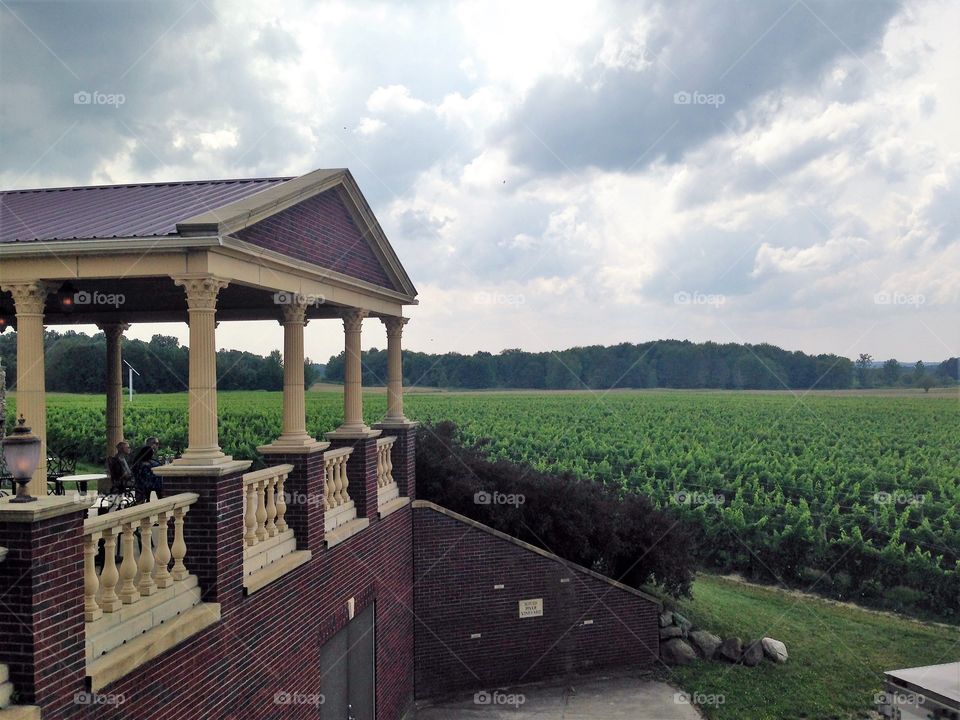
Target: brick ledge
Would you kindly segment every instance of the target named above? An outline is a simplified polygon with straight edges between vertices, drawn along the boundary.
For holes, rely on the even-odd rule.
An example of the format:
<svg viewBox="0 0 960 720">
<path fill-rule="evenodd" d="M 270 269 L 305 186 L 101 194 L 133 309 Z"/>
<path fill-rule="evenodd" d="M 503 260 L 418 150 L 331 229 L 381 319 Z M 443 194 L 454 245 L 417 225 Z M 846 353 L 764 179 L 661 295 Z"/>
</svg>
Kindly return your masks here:
<svg viewBox="0 0 960 720">
<path fill-rule="evenodd" d="M 260 569 L 252 573 L 244 579 L 244 591 L 248 596 L 256 592 L 310 560 L 312 556 L 311 551 L 306 550 L 292 552 L 274 561 Z"/>
</svg>

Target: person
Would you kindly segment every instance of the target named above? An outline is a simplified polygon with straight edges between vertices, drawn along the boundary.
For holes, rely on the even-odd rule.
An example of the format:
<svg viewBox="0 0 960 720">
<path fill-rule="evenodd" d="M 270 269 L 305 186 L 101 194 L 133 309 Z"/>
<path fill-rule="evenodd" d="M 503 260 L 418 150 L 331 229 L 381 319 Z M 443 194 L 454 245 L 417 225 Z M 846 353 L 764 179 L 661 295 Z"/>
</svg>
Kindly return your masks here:
<svg viewBox="0 0 960 720">
<path fill-rule="evenodd" d="M 107 467 L 112 486 L 111 492 L 118 492 L 132 480 L 132 472 L 130 466 L 130 444 L 125 440 L 121 440 L 116 446 L 116 454 L 107 459 Z"/>
<path fill-rule="evenodd" d="M 145 445 L 136 452 L 131 463 L 131 468 L 133 476 L 137 503 L 144 503 L 149 501 L 151 492 L 155 492 L 158 498 L 163 498 L 162 479 L 153 472 L 153 468 L 157 467 L 163 464 L 156 456 L 160 444 L 158 438 L 151 436 L 146 441 Z"/>
</svg>

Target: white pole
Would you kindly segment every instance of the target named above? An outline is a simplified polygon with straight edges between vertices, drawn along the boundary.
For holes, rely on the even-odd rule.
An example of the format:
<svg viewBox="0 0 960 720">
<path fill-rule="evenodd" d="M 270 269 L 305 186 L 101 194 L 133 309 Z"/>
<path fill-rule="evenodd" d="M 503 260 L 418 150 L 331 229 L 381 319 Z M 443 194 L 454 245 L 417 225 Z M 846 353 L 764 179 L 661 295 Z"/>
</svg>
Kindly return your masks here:
<svg viewBox="0 0 960 720">
<path fill-rule="evenodd" d="M 129 400 L 132 404 L 133 398 L 133 368 L 129 366 L 128 373 L 128 382 Z"/>
</svg>

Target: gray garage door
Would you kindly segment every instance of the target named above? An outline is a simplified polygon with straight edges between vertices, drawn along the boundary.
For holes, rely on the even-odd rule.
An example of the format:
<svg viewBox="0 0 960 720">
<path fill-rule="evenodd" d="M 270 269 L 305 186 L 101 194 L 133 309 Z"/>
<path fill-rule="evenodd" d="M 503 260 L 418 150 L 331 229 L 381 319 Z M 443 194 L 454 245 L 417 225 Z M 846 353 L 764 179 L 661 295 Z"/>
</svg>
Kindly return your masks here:
<svg viewBox="0 0 960 720">
<path fill-rule="evenodd" d="M 326 720 L 375 720 L 375 701 L 374 696 L 375 678 L 374 605 L 371 604 L 328 641 L 321 649 L 321 691 L 325 698 L 320 715 Z"/>
</svg>

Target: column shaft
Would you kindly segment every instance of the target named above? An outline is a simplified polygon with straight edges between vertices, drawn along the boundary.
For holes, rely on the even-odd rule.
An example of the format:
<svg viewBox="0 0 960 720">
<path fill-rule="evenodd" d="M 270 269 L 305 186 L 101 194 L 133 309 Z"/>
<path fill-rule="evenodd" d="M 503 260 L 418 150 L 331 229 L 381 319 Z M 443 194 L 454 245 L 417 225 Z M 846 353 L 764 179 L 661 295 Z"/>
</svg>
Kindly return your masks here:
<svg viewBox="0 0 960 720">
<path fill-rule="evenodd" d="M 45 371 L 43 315 L 47 294 L 55 290 L 57 286 L 41 281 L 30 282 L 5 284 L 3 288 L 14 296 L 17 321 L 17 414 L 24 416 L 26 423 L 41 442 L 40 460 L 29 486 L 29 493 L 36 497 L 47 495 Z"/>
<path fill-rule="evenodd" d="M 130 326 L 123 323 L 104 323 L 97 326 L 104 332 L 106 339 L 106 376 L 107 380 L 106 397 L 106 456 L 108 457 L 116 451 L 116 445 L 123 439 L 124 433 L 123 419 L 122 356 L 122 334 Z"/>
<path fill-rule="evenodd" d="M 404 325 L 408 322 L 408 318 L 396 317 L 383 317 L 382 320 L 387 327 L 388 350 L 388 408 L 386 418 L 386 422 L 406 422 L 403 409 L 403 379 L 401 339 Z"/>
<path fill-rule="evenodd" d="M 351 310 L 344 313 L 345 351 L 344 396 L 344 422 L 340 429 L 346 431 L 366 431 L 370 429 L 363 423 L 362 391 L 361 334 L 362 319 L 366 316 L 366 311 L 356 310 Z"/>
<path fill-rule="evenodd" d="M 283 423 L 280 441 L 307 441 L 312 440 L 306 431 L 304 371 L 304 345 L 305 305 L 296 301 L 283 307 L 284 349 L 284 358 Z"/>
</svg>

